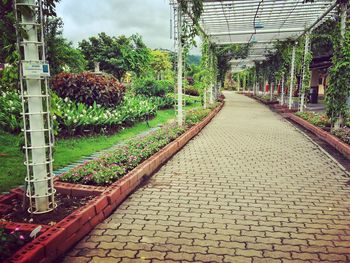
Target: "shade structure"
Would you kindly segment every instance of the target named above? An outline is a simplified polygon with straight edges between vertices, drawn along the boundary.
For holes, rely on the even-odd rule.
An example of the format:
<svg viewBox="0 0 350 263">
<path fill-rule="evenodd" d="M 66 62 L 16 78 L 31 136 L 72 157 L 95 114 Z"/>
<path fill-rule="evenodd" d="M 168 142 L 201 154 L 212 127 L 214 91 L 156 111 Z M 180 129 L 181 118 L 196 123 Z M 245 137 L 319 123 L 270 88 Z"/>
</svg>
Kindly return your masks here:
<svg viewBox="0 0 350 263">
<path fill-rule="evenodd" d="M 219 45 L 224 44 L 251 44 L 249 54 L 245 61 L 253 61 L 265 59 L 265 53 L 273 48 L 273 43 L 278 40 L 297 39 L 306 32 L 316 27 L 325 20 L 334 15 L 337 4 L 337 0 L 203 0 L 203 11 L 200 21 L 200 25 L 204 33 L 209 37 L 210 41 Z M 185 19 L 191 20 L 191 13 L 185 15 Z M 190 6 L 192 1 L 188 0 Z M 176 4 L 176 0 L 172 1 Z"/>
</svg>

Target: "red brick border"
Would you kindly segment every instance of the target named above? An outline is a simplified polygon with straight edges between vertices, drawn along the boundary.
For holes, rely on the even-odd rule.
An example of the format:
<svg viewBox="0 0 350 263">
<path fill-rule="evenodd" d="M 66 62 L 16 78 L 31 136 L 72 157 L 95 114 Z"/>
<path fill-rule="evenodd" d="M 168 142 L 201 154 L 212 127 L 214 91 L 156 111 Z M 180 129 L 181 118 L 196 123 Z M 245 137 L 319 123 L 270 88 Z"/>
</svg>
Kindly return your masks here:
<svg viewBox="0 0 350 263">
<path fill-rule="evenodd" d="M 87 204 L 74 212 L 53 226 L 43 228 L 41 235 L 23 247 L 12 256 L 8 261 L 14 263 L 23 263 L 52 262 L 58 257 L 67 251 L 75 244 L 91 231 L 95 226 L 109 216 L 141 183 L 146 178 L 150 176 L 182 148 L 208 124 L 224 106 L 224 101 L 219 106 L 212 111 L 206 118 L 191 128 L 172 142 L 167 145 L 158 152 L 142 163 L 118 181 L 107 187 L 96 187 L 77 184 L 63 183 L 55 180 L 55 186 L 58 192 L 75 196 L 83 196 L 92 195 L 96 197 Z M 17 188 L 8 195 L 0 196 L 0 203 L 5 205 L 10 199 L 17 198 L 21 195 L 21 190 Z M 3 226 L 10 229 L 16 226 L 20 225 L 27 228 L 34 229 L 37 225 L 20 224 L 7 222 L 3 222 Z"/>
<path fill-rule="evenodd" d="M 289 110 L 286 106 L 278 105 L 280 104 L 275 104 L 271 105 L 266 103 L 259 98 L 258 97 L 244 94 L 245 95 L 249 97 L 257 100 L 267 105 L 272 109 L 281 114 L 283 114 L 283 117 L 288 118 L 297 123 L 314 134 L 318 137 L 332 146 L 349 159 L 350 159 L 350 145 L 347 144 L 335 136 L 328 132 L 320 128 L 313 125 L 307 121 L 295 115 L 294 113 L 298 110 L 293 108 L 294 109 Z"/>
<path fill-rule="evenodd" d="M 318 137 L 332 146 L 344 155 L 349 159 L 350 159 L 350 145 L 349 145 L 345 143 L 335 136 L 328 132 L 320 128 L 313 125 L 307 121 L 293 114 L 287 114 L 286 118 L 288 118 L 300 125 L 314 134 Z"/>
</svg>

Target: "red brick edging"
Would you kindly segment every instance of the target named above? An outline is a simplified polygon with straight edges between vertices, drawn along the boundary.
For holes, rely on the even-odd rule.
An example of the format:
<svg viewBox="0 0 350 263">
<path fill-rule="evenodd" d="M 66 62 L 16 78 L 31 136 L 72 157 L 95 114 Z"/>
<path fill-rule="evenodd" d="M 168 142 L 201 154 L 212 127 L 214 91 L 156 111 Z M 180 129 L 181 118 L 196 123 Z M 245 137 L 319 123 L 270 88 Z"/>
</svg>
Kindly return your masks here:
<svg viewBox="0 0 350 263">
<path fill-rule="evenodd" d="M 55 186 L 58 192 L 75 196 L 85 196 L 90 195 L 97 196 L 84 206 L 78 209 L 55 225 L 50 227 L 46 226 L 41 230 L 40 236 L 28 243 L 15 253 L 7 262 L 20 263 L 37 263 L 52 262 L 71 248 L 75 244 L 90 232 L 95 226 L 106 218 L 147 178 L 151 175 L 182 148 L 208 124 L 224 106 L 224 101 L 219 106 L 212 111 L 206 118 L 191 128 L 172 142 L 167 145 L 158 152 L 139 165 L 125 176 L 108 187 L 98 187 L 75 184 L 62 183 L 55 180 Z M 5 212 L 9 202 L 14 198 L 18 198 L 21 194 L 21 189 L 13 189 L 10 194 L 0 196 L 0 213 L 2 205 Z M 8 229 L 12 229 L 18 227 L 23 231 L 31 231 L 39 225 L 7 222 L 0 222 L 0 226 Z"/>
<path fill-rule="evenodd" d="M 295 122 L 314 134 L 318 137 L 332 146 L 344 155 L 350 160 L 350 145 L 347 144 L 340 139 L 328 132 L 320 128 L 315 126 L 307 121 L 292 113 L 297 112 L 297 109 L 293 109 L 289 110 L 286 106 L 284 106 L 274 103 L 272 105 L 265 102 L 259 98 L 253 95 L 248 94 L 242 94 L 257 100 L 267 105 L 272 109 L 281 114 L 286 118 L 288 118 Z"/>
<path fill-rule="evenodd" d="M 350 145 L 347 144 L 335 136 L 328 132 L 320 128 L 313 125 L 307 121 L 293 114 L 287 114 L 287 116 L 285 116 L 303 127 L 314 134 L 318 137 L 332 146 L 344 155 L 349 159 L 350 159 Z"/>
</svg>

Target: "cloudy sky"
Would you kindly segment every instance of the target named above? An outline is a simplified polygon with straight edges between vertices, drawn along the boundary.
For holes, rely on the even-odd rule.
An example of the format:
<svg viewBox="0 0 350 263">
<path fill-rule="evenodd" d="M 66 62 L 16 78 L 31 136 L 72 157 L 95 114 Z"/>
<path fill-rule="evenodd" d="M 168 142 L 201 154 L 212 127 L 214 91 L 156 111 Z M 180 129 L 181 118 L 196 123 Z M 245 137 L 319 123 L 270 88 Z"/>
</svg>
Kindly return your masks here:
<svg viewBox="0 0 350 263">
<path fill-rule="evenodd" d="M 117 36 L 123 34 L 128 36 L 134 33 L 138 33 L 143 36 L 145 43 L 152 48 L 162 48 L 173 49 L 173 41 L 170 37 L 170 9 L 168 0 L 61 0 L 57 7 L 58 16 L 62 18 L 64 22 L 64 35 L 68 40 L 73 41 L 75 45 L 81 40 L 97 34 L 101 32 L 106 32 L 107 34 Z"/>
</svg>

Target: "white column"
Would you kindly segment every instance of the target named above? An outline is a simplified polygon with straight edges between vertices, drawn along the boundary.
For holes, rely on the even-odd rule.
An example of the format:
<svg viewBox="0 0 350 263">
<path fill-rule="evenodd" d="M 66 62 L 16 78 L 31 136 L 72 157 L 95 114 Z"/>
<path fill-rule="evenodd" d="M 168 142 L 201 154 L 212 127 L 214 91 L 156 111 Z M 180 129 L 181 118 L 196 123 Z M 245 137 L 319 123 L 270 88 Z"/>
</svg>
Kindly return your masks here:
<svg viewBox="0 0 350 263">
<path fill-rule="evenodd" d="M 284 74 L 282 75 L 281 86 L 281 100 L 280 104 L 283 105 L 284 105 L 284 91 L 285 93 L 284 88 Z"/>
<path fill-rule="evenodd" d="M 274 100 L 273 99 L 273 96 L 274 82 L 271 82 L 271 84 L 269 88 L 270 88 L 270 101 Z"/>
<path fill-rule="evenodd" d="M 304 87 L 304 80 L 306 72 L 306 70 L 309 70 L 309 66 L 311 65 L 306 65 L 305 63 L 306 57 L 308 53 L 309 49 L 309 32 L 307 32 L 305 38 L 304 56 L 303 63 L 302 78 L 300 88 L 300 104 L 299 111 L 302 112 L 303 112 L 305 103 L 305 91 L 306 87 Z"/>
<path fill-rule="evenodd" d="M 244 73 L 243 78 L 243 92 L 245 92 L 246 88 L 246 76 Z"/>
<path fill-rule="evenodd" d="M 240 80 L 240 76 L 238 72 L 237 75 L 238 73 L 237 77 L 238 87 L 238 91 L 240 91 L 240 85 L 241 87 Z"/>
<path fill-rule="evenodd" d="M 53 190 L 49 181 L 52 180 L 48 165 L 51 161 L 51 156 L 47 159 L 47 145 L 45 137 L 45 121 L 44 117 L 49 109 L 44 110 L 43 98 L 46 93 L 42 89 L 42 82 L 39 76 L 27 76 L 25 80 L 21 72 L 22 105 L 28 105 L 23 107 L 24 115 L 24 125 L 26 157 L 27 173 L 26 181 L 28 182 L 26 195 L 30 198 L 30 207 L 29 211 L 33 213 L 44 213 L 53 210 Z M 23 46 L 23 56 L 25 62 L 32 63 L 40 63 L 39 51 L 37 43 L 43 42 L 43 38 L 39 42 L 38 35 L 38 28 L 36 12 L 21 12 L 21 21 L 23 24 L 23 28 L 26 32 L 28 37 L 22 40 Z M 27 0 L 26 4 L 33 6 L 37 3 L 35 0 Z M 26 93 L 23 91 L 25 86 Z"/>
<path fill-rule="evenodd" d="M 290 74 L 291 72 L 290 80 L 289 97 L 289 109 L 292 109 L 293 95 L 294 79 L 295 62 L 295 55 L 296 51 L 295 44 L 293 45 L 292 56 L 292 62 L 291 69 Z"/>
<path fill-rule="evenodd" d="M 178 96 L 178 107 L 177 112 L 178 110 L 178 117 L 177 115 L 178 120 L 178 124 L 179 126 L 183 126 L 183 104 L 182 106 L 183 100 L 182 88 L 183 80 L 183 69 L 182 71 L 183 65 L 182 42 L 181 43 L 182 30 L 182 12 L 180 4 L 179 4 L 177 12 L 178 14 L 177 24 L 178 36 L 177 43 L 178 41 L 178 55 L 177 53 L 178 61 L 177 60 L 178 68 L 177 76 Z"/>
</svg>

